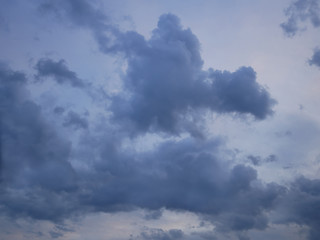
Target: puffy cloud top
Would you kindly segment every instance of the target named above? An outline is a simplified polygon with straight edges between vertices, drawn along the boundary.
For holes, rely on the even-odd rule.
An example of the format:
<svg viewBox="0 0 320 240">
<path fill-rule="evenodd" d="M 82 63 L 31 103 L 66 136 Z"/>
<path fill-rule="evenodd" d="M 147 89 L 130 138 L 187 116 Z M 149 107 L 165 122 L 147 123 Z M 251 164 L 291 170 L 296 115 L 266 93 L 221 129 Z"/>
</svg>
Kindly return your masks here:
<svg viewBox="0 0 320 240">
<path fill-rule="evenodd" d="M 158 23 L 158 27 L 154 30 L 151 38 L 147 41 L 140 35 L 140 41 L 136 41 L 138 35 L 126 33 L 124 43 L 117 46 L 118 51 L 125 51 L 128 55 L 128 67 L 125 78 L 125 86 L 130 96 L 115 96 L 112 106 L 114 114 L 114 119 L 121 122 L 125 121 L 139 131 L 158 130 L 173 133 L 179 133 L 186 124 L 186 116 L 190 115 L 192 119 L 197 118 L 195 112 L 199 110 L 209 110 L 221 113 L 231 113 L 250 114 L 259 119 L 263 119 L 272 114 L 272 108 L 275 102 L 264 88 L 256 82 L 256 75 L 252 67 L 243 67 L 233 73 L 226 71 L 211 70 L 207 71 L 203 70 L 203 61 L 200 55 L 200 44 L 196 36 L 188 29 L 183 29 L 178 18 L 171 14 L 161 15 Z M 128 41 L 130 45 L 130 52 L 127 51 Z"/>
</svg>

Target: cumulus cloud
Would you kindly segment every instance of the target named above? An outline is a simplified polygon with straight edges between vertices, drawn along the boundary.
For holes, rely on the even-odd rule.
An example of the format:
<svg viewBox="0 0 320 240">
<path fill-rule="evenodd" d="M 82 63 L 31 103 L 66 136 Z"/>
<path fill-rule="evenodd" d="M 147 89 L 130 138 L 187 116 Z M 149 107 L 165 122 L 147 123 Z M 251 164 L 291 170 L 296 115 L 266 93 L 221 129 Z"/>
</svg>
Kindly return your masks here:
<svg viewBox="0 0 320 240">
<path fill-rule="evenodd" d="M 78 78 L 76 73 L 68 69 L 66 62 L 62 59 L 58 61 L 55 61 L 51 59 L 47 59 L 43 58 L 38 61 L 35 67 L 37 71 L 36 78 L 39 80 L 49 77 L 56 81 L 59 84 L 63 84 L 67 83 L 74 87 L 78 87 L 81 88 L 85 87 L 84 81 L 79 78 Z"/>
<path fill-rule="evenodd" d="M 290 37 L 293 37 L 297 32 L 302 30 L 303 28 L 300 26 L 302 22 L 310 21 L 313 27 L 320 27 L 320 11 L 319 0 L 297 0 L 293 2 L 292 2 L 290 6 L 285 10 L 285 13 L 287 17 L 287 21 L 281 24 L 281 26 L 286 35 Z"/>
<path fill-rule="evenodd" d="M 63 126 L 78 129 L 87 129 L 86 134 L 80 135 L 75 144 L 60 136 L 64 130 L 49 124 L 41 108 L 29 95 L 27 89 L 28 81 L 26 75 L 0 64 L 0 192 L 0 211 L 15 218 L 24 217 L 58 222 L 84 212 L 108 212 L 127 211 L 138 208 L 149 210 L 148 219 L 160 219 L 162 209 L 195 213 L 200 217 L 211 222 L 219 233 L 235 232 L 242 239 L 246 239 L 248 230 L 266 230 L 272 220 L 269 215 L 275 212 L 282 213 L 281 224 L 296 223 L 310 227 L 309 239 L 314 240 L 319 234 L 319 203 L 320 189 L 319 180 L 300 178 L 286 187 L 275 183 L 262 183 L 255 168 L 237 162 L 225 149 L 224 143 L 217 139 L 212 140 L 189 137 L 173 140 L 165 139 L 149 151 L 139 152 L 126 146 L 135 143 L 131 133 L 164 132 L 171 136 L 186 131 L 194 136 L 197 132 L 197 122 L 207 110 L 220 114 L 231 114 L 250 115 L 257 119 L 262 120 L 273 114 L 274 101 L 265 87 L 258 83 L 255 71 L 250 67 L 241 67 L 234 72 L 203 68 L 199 41 L 190 29 L 183 28 L 178 17 L 172 14 L 163 14 L 149 39 L 134 31 L 121 32 L 102 11 L 83 0 L 41 1 L 40 11 L 50 12 L 74 25 L 91 31 L 103 53 L 118 54 L 126 60 L 127 66 L 123 77 L 124 85 L 123 92 L 110 98 L 111 120 L 106 118 L 103 124 L 90 125 L 87 119 L 72 111 L 66 113 Z M 69 84 L 75 87 L 84 88 L 85 82 L 68 68 L 64 60 L 55 61 L 45 58 L 39 60 L 35 67 L 37 79 L 51 78 L 59 84 Z M 188 235 L 177 229 L 167 230 L 158 229 L 140 234 L 141 239 L 204 239 L 209 236 Z M 264 159 L 249 155 L 253 165 L 277 160 L 274 154 Z M 64 116 L 65 106 L 55 107 L 51 117 Z M 66 229 L 58 228 L 50 232 L 52 238 L 60 238 Z M 306 2 L 298 0 L 295 4 L 297 9 Z M 317 57 L 310 59 L 310 64 L 316 64 Z M 307 19 L 311 17 L 311 10 L 307 7 Z"/>
<path fill-rule="evenodd" d="M 181 127 L 187 129 L 187 119 L 195 120 L 200 117 L 198 111 L 209 110 L 221 113 L 228 113 L 251 114 L 257 119 L 264 119 L 273 112 L 272 108 L 275 103 L 265 88 L 258 84 L 256 80 L 256 74 L 251 67 L 242 67 L 235 72 L 221 71 L 210 69 L 206 72 L 203 68 L 203 61 L 200 55 L 200 44 L 197 38 L 189 29 L 185 29 L 181 26 L 179 18 L 171 14 L 165 14 L 160 17 L 157 28 L 153 32 L 152 37 L 146 41 L 142 36 L 138 37 L 136 33 L 124 34 L 125 40 L 120 39 L 119 52 L 122 41 L 122 50 L 127 53 L 128 68 L 124 79 L 125 90 L 130 94 L 125 96 L 116 96 L 113 101 L 112 108 L 115 120 L 132 126 L 138 131 L 158 130 L 175 134 L 181 131 Z"/>
<path fill-rule="evenodd" d="M 221 113 L 230 113 L 251 114 L 257 119 L 264 119 L 273 113 L 272 108 L 275 103 L 265 88 L 258 84 L 256 80 L 256 74 L 251 67 L 242 67 L 235 72 L 212 70 L 207 71 L 203 69 L 203 61 L 200 54 L 200 44 L 197 38 L 190 29 L 183 28 L 178 17 L 172 14 L 165 14 L 160 17 L 157 28 L 153 30 L 152 37 L 148 40 L 135 31 L 122 32 L 108 17 L 92 5 L 83 0 L 79 1 L 68 0 L 63 2 L 46 2 L 41 5 L 41 9 L 62 15 L 76 26 L 91 30 L 98 44 L 101 51 L 107 54 L 120 54 L 127 60 L 128 68 L 123 80 L 127 94 L 114 97 L 111 109 L 114 115 L 114 120 L 122 125 L 128 125 L 132 132 L 161 131 L 173 134 L 186 130 L 195 135 L 201 135 L 201 131 L 194 125 L 205 110 L 209 110 Z"/>
</svg>

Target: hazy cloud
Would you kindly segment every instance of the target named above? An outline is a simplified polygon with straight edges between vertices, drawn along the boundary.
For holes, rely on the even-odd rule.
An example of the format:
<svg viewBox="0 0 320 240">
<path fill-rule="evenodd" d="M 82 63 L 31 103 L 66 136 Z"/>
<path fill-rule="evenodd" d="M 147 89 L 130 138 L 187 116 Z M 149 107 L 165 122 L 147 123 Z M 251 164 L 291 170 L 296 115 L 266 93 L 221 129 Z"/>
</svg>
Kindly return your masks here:
<svg viewBox="0 0 320 240">
<path fill-rule="evenodd" d="M 63 126 L 68 127 L 73 127 L 75 129 L 84 128 L 82 129 L 87 129 L 89 125 L 89 124 L 86 118 L 82 117 L 78 114 L 72 111 L 69 111 L 67 116 L 64 122 L 63 121 Z"/>
</svg>

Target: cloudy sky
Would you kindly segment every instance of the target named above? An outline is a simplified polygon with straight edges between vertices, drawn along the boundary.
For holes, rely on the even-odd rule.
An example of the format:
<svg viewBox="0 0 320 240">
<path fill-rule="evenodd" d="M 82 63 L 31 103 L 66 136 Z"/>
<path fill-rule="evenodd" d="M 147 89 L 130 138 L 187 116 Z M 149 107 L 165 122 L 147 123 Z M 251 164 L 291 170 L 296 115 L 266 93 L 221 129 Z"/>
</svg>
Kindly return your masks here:
<svg viewBox="0 0 320 240">
<path fill-rule="evenodd" d="M 240 1 L 198 0 L 28 0 L 0 0 L 0 239 L 7 240 L 47 239 L 86 240 L 254 240 L 318 240 L 320 236 L 320 36 L 320 0 L 244 0 Z"/>
</svg>

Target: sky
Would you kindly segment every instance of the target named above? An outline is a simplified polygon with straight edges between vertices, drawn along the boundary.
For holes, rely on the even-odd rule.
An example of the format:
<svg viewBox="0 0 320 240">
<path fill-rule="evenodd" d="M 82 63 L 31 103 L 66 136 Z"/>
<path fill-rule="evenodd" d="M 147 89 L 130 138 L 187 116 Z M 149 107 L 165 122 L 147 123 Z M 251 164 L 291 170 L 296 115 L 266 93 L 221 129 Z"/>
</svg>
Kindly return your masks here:
<svg viewBox="0 0 320 240">
<path fill-rule="evenodd" d="M 0 239 L 7 240 L 47 239 L 86 240 L 288 240 L 318 240 L 320 236 L 320 96 L 320 0 L 244 0 L 240 1 L 196 0 L 175 1 L 169 0 L 0 0 L 0 209 Z"/>
</svg>

